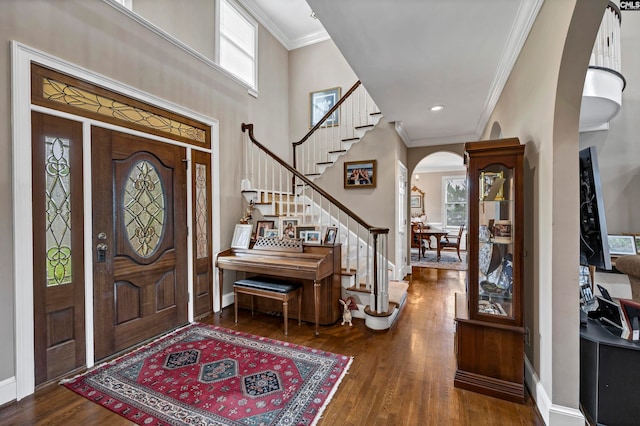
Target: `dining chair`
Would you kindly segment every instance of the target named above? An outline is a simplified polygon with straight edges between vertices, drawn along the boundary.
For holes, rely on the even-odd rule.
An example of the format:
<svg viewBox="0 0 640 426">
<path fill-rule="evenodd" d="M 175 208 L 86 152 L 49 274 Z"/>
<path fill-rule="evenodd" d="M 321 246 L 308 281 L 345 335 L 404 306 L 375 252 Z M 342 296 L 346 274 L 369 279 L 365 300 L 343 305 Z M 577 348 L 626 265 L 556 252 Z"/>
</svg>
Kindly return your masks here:
<svg viewBox="0 0 640 426">
<path fill-rule="evenodd" d="M 441 249 L 450 248 L 455 248 L 458 256 L 459 260 L 462 261 L 460 253 L 460 245 L 462 240 L 462 236 L 464 231 L 464 225 L 461 225 L 458 232 L 457 236 L 453 236 L 447 235 L 443 236 L 440 241 L 440 245 Z"/>
</svg>

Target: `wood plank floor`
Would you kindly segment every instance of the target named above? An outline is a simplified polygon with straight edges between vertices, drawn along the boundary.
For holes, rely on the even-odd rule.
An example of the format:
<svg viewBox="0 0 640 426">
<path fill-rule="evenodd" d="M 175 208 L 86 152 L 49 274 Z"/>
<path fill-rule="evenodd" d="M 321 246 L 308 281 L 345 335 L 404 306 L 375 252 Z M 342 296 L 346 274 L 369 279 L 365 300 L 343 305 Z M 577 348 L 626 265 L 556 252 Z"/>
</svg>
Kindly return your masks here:
<svg viewBox="0 0 640 426">
<path fill-rule="evenodd" d="M 508 402 L 453 387 L 455 364 L 453 344 L 454 323 L 453 310 L 454 292 L 464 292 L 464 272 L 418 268 L 414 268 L 407 300 L 397 321 L 389 331 L 375 332 L 366 329 L 363 319 L 355 319 L 353 327 L 336 325 L 321 328 L 319 337 L 313 336 L 313 324 L 304 323 L 300 326 L 290 318 L 289 336 L 282 335 L 282 317 L 258 314 L 253 319 L 248 311 L 240 311 L 238 324 L 234 323 L 233 306 L 225 308 L 222 318 L 217 315 L 205 318 L 203 322 L 334 352 L 354 356 L 352 365 L 318 424 L 322 426 L 333 425 L 544 425 L 543 421 L 537 411 L 530 397 L 524 405 Z M 54 386 L 0 409 L 0 425 L 131 425 L 128 421 L 58 385 Z"/>
</svg>

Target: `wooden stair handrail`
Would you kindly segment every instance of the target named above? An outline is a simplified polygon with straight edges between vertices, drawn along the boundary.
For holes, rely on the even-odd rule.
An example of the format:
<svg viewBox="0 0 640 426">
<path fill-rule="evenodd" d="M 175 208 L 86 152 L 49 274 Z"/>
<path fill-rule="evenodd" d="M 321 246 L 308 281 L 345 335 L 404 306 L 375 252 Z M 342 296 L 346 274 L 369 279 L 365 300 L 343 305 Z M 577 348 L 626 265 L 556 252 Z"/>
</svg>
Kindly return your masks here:
<svg viewBox="0 0 640 426">
<path fill-rule="evenodd" d="M 314 183 L 304 175 L 288 164 L 255 139 L 253 131 L 253 124 L 248 124 L 242 123 L 242 131 L 244 132 L 248 131 L 248 134 L 251 141 L 269 156 L 307 185 L 327 199 L 333 204 L 345 212 L 350 217 L 366 229 L 371 233 L 380 234 L 385 234 L 389 232 L 389 229 L 376 227 L 370 225 L 347 207 L 328 193 Z"/>
<path fill-rule="evenodd" d="M 361 85 L 361 81 L 359 79 L 334 105 L 322 118 L 300 141 L 294 142 L 292 143 L 295 152 L 295 147 L 305 142 L 317 129 L 321 127 L 323 123 L 331 117 L 331 116 L 350 95 Z M 295 162 L 295 155 L 294 160 Z"/>
</svg>

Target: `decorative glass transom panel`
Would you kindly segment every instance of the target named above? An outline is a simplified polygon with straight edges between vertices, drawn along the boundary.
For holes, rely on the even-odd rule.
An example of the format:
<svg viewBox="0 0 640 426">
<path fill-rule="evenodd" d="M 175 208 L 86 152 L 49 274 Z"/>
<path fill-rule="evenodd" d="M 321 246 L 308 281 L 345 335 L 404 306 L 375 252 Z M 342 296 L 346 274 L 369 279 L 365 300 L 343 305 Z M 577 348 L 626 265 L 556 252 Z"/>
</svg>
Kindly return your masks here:
<svg viewBox="0 0 640 426">
<path fill-rule="evenodd" d="M 46 99 L 68 105 L 85 110 L 143 126 L 156 130 L 174 135 L 184 137 L 199 143 L 205 143 L 206 137 L 204 130 L 159 114 L 136 107 L 65 83 L 44 77 L 42 79 L 43 91 L 42 96 Z"/>
<path fill-rule="evenodd" d="M 126 180 L 124 196 L 124 222 L 128 240 L 135 252 L 142 257 L 150 257 L 156 250 L 161 240 L 166 222 L 166 195 L 156 169 L 149 161 L 143 160 L 136 162 Z"/>
<path fill-rule="evenodd" d="M 196 191 L 195 195 L 196 199 L 196 254 L 198 259 L 204 258 L 208 257 L 208 243 L 207 226 L 208 222 L 207 195 L 207 168 L 205 164 L 196 163 Z"/>
<path fill-rule="evenodd" d="M 71 200 L 70 183 L 71 179 L 69 161 L 69 140 L 46 136 L 45 141 L 45 172 L 46 177 L 45 194 L 46 229 L 46 254 L 47 286 L 52 286 L 71 283 L 72 279 L 71 262 Z"/>
</svg>

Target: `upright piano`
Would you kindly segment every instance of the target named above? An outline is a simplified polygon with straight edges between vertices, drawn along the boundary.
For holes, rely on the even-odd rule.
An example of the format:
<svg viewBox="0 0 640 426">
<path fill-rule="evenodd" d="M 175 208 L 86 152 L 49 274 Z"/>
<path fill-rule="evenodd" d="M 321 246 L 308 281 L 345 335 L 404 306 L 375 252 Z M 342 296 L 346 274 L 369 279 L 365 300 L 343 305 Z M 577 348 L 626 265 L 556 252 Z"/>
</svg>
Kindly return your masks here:
<svg viewBox="0 0 640 426">
<path fill-rule="evenodd" d="M 223 286 L 223 272 L 227 270 L 244 272 L 247 277 L 255 275 L 265 275 L 303 283 L 302 320 L 309 322 L 315 322 L 315 334 L 318 335 L 318 325 L 334 324 L 339 318 L 341 313 L 338 300 L 341 296 L 341 245 L 306 245 L 300 240 L 293 239 L 287 240 L 260 238 L 252 248 L 247 249 L 231 248 L 217 254 L 215 264 L 219 272 L 220 304 L 222 308 Z M 260 310 L 276 311 L 282 308 L 268 300 L 259 299 L 256 307 Z M 297 306 L 290 306 L 290 315 L 297 315 Z"/>
</svg>

